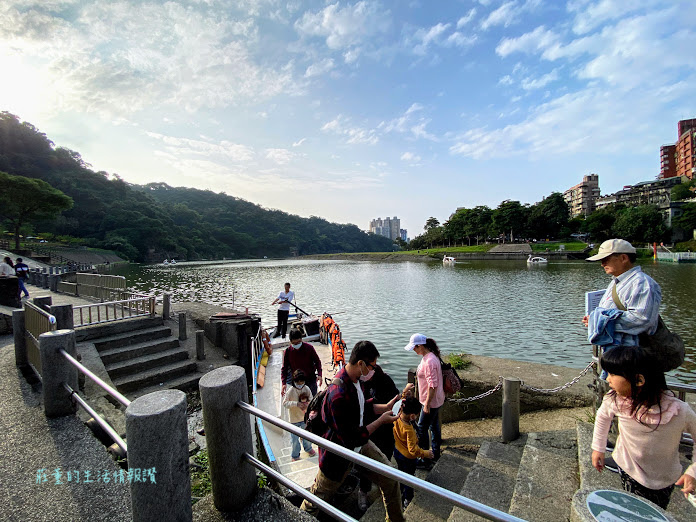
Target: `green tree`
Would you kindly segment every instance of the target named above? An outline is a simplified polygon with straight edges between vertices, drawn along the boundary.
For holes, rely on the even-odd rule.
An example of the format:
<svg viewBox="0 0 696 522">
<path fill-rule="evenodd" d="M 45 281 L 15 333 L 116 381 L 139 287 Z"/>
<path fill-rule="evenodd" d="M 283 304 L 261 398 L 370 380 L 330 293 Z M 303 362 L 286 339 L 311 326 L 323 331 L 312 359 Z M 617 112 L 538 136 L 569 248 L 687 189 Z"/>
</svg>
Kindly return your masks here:
<svg viewBox="0 0 696 522">
<path fill-rule="evenodd" d="M 561 232 L 568 229 L 569 213 L 569 207 L 560 192 L 555 192 L 530 208 L 529 217 L 529 233 L 539 238 L 557 238 L 561 236 Z"/>
<path fill-rule="evenodd" d="M 0 171 L 0 186 L 2 190 L 0 194 L 0 216 L 6 219 L 12 227 L 15 237 L 15 248 L 20 249 L 20 230 L 24 223 L 52 217 L 65 210 L 69 210 L 73 205 L 73 200 L 62 192 L 41 180 L 11 175 Z"/>
<path fill-rule="evenodd" d="M 678 184 L 671 188 L 671 200 L 674 201 L 682 200 L 694 197 L 696 195 L 694 189 L 696 186 L 696 180 L 690 180 L 689 182 Z"/>
<path fill-rule="evenodd" d="M 612 227 L 612 236 L 624 238 L 633 242 L 660 242 L 666 239 L 668 231 L 664 224 L 662 216 L 658 209 L 655 205 L 643 205 L 639 206 L 626 208 L 620 211 Z"/>
<path fill-rule="evenodd" d="M 440 224 L 439 220 L 434 217 L 429 217 L 426 221 L 424 228 L 426 232 L 430 230 L 440 226 Z"/>
<path fill-rule="evenodd" d="M 614 205 L 611 205 L 595 211 L 586 218 L 581 227 L 581 231 L 589 234 L 592 239 L 598 242 L 602 242 L 612 237 L 612 228 L 617 217 L 618 207 Z"/>
<path fill-rule="evenodd" d="M 673 225 L 686 231 L 691 231 L 696 229 L 696 203 L 687 203 L 682 208 L 682 214 L 678 217 L 673 220 Z"/>
<path fill-rule="evenodd" d="M 491 229 L 494 234 L 505 234 L 510 233 L 510 240 L 524 231 L 527 220 L 528 211 L 529 209 L 521 205 L 520 201 L 505 200 L 493 211 Z"/>
</svg>

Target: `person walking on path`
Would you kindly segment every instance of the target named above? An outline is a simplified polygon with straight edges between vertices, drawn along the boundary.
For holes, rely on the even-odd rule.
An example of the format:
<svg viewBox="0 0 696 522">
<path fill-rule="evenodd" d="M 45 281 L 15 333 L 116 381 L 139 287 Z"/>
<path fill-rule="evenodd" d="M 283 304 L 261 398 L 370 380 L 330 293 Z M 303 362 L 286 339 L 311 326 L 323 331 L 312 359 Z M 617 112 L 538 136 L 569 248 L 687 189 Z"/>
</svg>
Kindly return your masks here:
<svg viewBox="0 0 696 522">
<path fill-rule="evenodd" d="M 327 430 L 322 437 L 350 450 L 354 450 L 385 465 L 391 465 L 386 457 L 369 438 L 374 431 L 383 425 L 391 425 L 397 418 L 391 411 L 399 395 L 394 396 L 387 404 L 375 404 L 373 400 L 365 398 L 362 382 L 372 378 L 379 354 L 374 344 L 368 341 L 360 341 L 354 346 L 347 364 L 337 373 L 335 379 L 341 382 L 330 384 L 325 395 L 320 414 L 327 425 Z M 319 498 L 329 502 L 351 469 L 351 462 L 319 447 L 319 470 L 310 491 Z M 373 471 L 367 471 L 368 477 L 380 487 L 388 519 L 393 522 L 404 522 L 400 490 L 398 482 Z M 306 499 L 300 508 L 315 516 L 319 509 Z M 364 424 L 364 413 L 371 410 L 380 417 L 368 424 Z"/>
<path fill-rule="evenodd" d="M 618 417 L 619 433 L 612 455 L 618 467 L 624 489 L 649 500 L 664 509 L 668 506 L 674 486 L 682 486 L 682 493 L 687 496 L 696 490 L 696 459 L 683 473 L 679 458 L 679 446 L 683 431 L 690 433 L 692 438 L 696 437 L 696 414 L 688 404 L 678 399 L 667 388 L 664 373 L 659 370 L 653 358 L 648 356 L 642 347 L 620 346 L 605 352 L 601 359 L 603 368 L 608 371 L 608 380 L 611 391 L 605 395 L 601 407 L 597 410 L 592 445 L 592 464 L 600 473 L 604 468 L 607 436 L 613 419 Z"/>
<path fill-rule="evenodd" d="M 3 261 L 0 265 L 0 276 L 4 277 L 11 276 L 16 276 L 15 271 L 10 257 L 5 256 Z"/>
<path fill-rule="evenodd" d="M 288 323 L 288 319 L 290 307 L 290 304 L 295 298 L 294 292 L 290 290 L 291 286 L 289 282 L 284 284 L 284 291 L 280 292 L 277 298 L 272 303 L 272 305 L 279 303 L 277 314 L 277 325 L 274 337 L 282 336 L 285 340 Z"/>
<path fill-rule="evenodd" d="M 374 374 L 370 380 L 364 382 L 364 393 L 366 398 L 371 399 L 377 404 L 388 403 L 399 391 L 391 377 L 383 371 L 380 365 L 376 365 L 374 369 Z M 394 437 L 391 425 L 383 425 L 375 430 L 371 435 L 370 439 L 390 461 L 394 451 Z M 364 512 L 368 506 L 368 494 L 372 487 L 372 482 L 368 477 L 363 468 L 359 468 L 360 484 L 358 494 L 358 506 Z M 370 415 L 368 410 L 365 414 L 365 422 L 369 423 L 377 419 L 377 415 Z"/>
<path fill-rule="evenodd" d="M 296 370 L 293 374 L 293 381 L 292 385 L 287 391 L 284 396 L 283 403 L 288 410 L 289 418 L 289 422 L 301 428 L 305 428 L 304 416 L 313 395 L 306 383 L 305 373 L 300 370 Z M 291 452 L 292 461 L 296 461 L 300 460 L 300 437 L 295 434 L 291 434 L 292 447 Z M 316 452 L 312 447 L 311 442 L 305 439 L 301 439 L 303 449 L 311 457 L 315 456 Z"/>
<path fill-rule="evenodd" d="M 22 292 L 24 291 L 25 297 L 29 298 L 29 293 L 26 288 L 25 283 L 28 278 L 29 268 L 23 261 L 21 257 L 16 258 L 16 263 L 14 267 L 18 281 L 19 290 L 19 294 L 20 300 L 22 296 Z"/>
<path fill-rule="evenodd" d="M 413 351 L 423 358 L 417 368 L 418 395 L 422 408 L 417 426 L 419 442 L 419 446 L 423 449 L 433 449 L 433 461 L 419 461 L 419 466 L 428 467 L 440 458 L 440 448 L 442 439 L 439 415 L 439 411 L 445 400 L 445 396 L 439 348 L 433 339 L 429 338 L 422 334 L 418 333 L 412 335 L 409 342 L 404 349 L 408 351 Z"/>
<path fill-rule="evenodd" d="M 413 424 L 418 417 L 421 411 L 421 406 L 418 400 L 414 396 L 409 396 L 404 398 L 402 402 L 398 420 L 393 425 L 393 438 L 395 445 L 393 452 L 399 471 L 400 470 L 415 476 L 417 464 L 417 459 L 433 459 L 433 450 L 425 450 L 419 447 L 417 434 Z M 403 499 L 404 510 L 414 497 L 414 492 L 412 487 L 401 484 L 401 492 Z"/>
<path fill-rule="evenodd" d="M 295 371 L 300 370 L 304 373 L 307 385 L 311 391 L 313 395 L 316 395 L 322 379 L 322 366 L 321 361 L 314 348 L 311 344 L 302 341 L 302 334 L 299 329 L 293 328 L 290 333 L 290 344 L 283 354 L 283 361 L 281 369 L 281 374 L 282 388 L 281 392 L 284 396 L 288 385 L 292 385 L 292 377 Z"/>
</svg>

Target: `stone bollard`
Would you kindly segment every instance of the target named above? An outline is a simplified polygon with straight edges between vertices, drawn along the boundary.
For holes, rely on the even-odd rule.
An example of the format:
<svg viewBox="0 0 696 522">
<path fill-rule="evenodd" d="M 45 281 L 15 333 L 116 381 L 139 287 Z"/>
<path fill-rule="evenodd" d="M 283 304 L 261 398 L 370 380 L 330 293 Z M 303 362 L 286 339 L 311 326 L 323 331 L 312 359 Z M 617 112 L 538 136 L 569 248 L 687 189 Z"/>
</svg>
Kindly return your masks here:
<svg viewBox="0 0 696 522">
<path fill-rule="evenodd" d="M 163 300 L 162 315 L 163 319 L 167 320 L 170 316 L 171 306 L 171 294 L 167 293 L 166 292 L 163 296 Z"/>
<path fill-rule="evenodd" d="M 48 311 L 52 303 L 52 296 L 42 296 L 40 297 L 36 297 L 32 299 L 33 304 L 45 311 L 49 312 Z"/>
<path fill-rule="evenodd" d="M 49 288 L 48 275 L 45 271 L 41 273 L 41 282 L 40 284 L 41 288 L 47 289 Z"/>
<path fill-rule="evenodd" d="M 133 481 L 130 485 L 132 515 L 134 522 L 141 522 L 154 520 L 191 521 L 192 516 L 186 408 L 186 394 L 178 390 L 162 390 L 145 395 L 134 400 L 126 409 L 126 429 L 129 469 L 141 474 L 141 481 Z"/>
<path fill-rule="evenodd" d="M 205 339 L 203 330 L 197 330 L 196 333 L 196 350 L 197 360 L 204 360 L 206 356 L 205 355 Z"/>
<path fill-rule="evenodd" d="M 57 275 L 50 275 L 49 278 L 49 289 L 53 292 L 58 292 L 58 282 L 60 281 L 60 277 Z"/>
<path fill-rule="evenodd" d="M 62 348 L 70 355 L 77 358 L 74 330 L 57 330 L 41 334 L 39 338 L 39 348 L 41 360 L 43 400 L 46 417 L 58 417 L 73 414 L 76 409 L 69 392 L 64 388 L 63 383 L 67 383 L 73 390 L 78 391 L 78 370 L 58 350 Z"/>
<path fill-rule="evenodd" d="M 25 328 L 25 313 L 23 309 L 13 310 L 12 315 L 12 320 L 14 343 L 16 365 L 20 367 L 29 365 L 26 347 Z"/>
<path fill-rule="evenodd" d="M 521 380 L 514 378 L 503 378 L 503 385 L 502 422 L 502 436 L 503 442 L 509 442 L 515 440 L 519 437 L 520 398 L 520 390 Z"/>
<path fill-rule="evenodd" d="M 179 323 L 179 340 L 186 340 L 187 338 L 186 313 L 182 312 L 181 311 L 178 315 Z"/>
<path fill-rule="evenodd" d="M 55 305 L 49 306 L 48 312 L 56 318 L 57 329 L 74 329 L 73 304 L 69 304 L 67 305 Z"/>
<path fill-rule="evenodd" d="M 209 459 L 209 468 L 212 486 L 213 499 L 215 507 L 222 512 L 237 511 L 243 508 L 250 500 L 256 490 L 256 472 L 252 466 L 244 461 L 244 453 L 253 454 L 253 446 L 250 419 L 247 413 L 235 406 L 236 402 L 248 400 L 247 382 L 244 368 L 237 366 L 225 366 L 209 372 L 200 379 L 199 385 Z"/>
</svg>

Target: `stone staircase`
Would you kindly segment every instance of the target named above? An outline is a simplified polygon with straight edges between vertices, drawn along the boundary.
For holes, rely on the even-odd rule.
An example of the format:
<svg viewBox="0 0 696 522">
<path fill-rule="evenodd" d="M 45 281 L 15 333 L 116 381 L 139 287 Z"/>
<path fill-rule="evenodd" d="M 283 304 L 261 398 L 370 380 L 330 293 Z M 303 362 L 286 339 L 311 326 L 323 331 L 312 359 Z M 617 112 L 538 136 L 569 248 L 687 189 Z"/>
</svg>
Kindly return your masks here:
<svg viewBox="0 0 696 522">
<path fill-rule="evenodd" d="M 576 430 L 565 430 L 529 433 L 508 444 L 504 444 L 495 440 L 484 440 L 475 455 L 470 448 L 448 447 L 425 479 L 446 489 L 528 521 L 539 522 L 558 522 L 574 520 L 571 510 L 574 495 L 580 489 L 621 489 L 620 475 L 606 471 L 600 474 L 591 465 L 591 442 L 593 425 L 578 420 Z M 416 491 L 414 499 L 405 512 L 405 519 L 421 522 L 477 522 L 485 519 L 423 492 Z M 667 512 L 679 521 L 696 521 L 696 509 L 687 502 L 679 491 L 675 490 Z M 360 519 L 366 522 L 384 520 L 384 507 L 379 497 Z M 684 466 L 689 463 L 682 452 Z"/>
<path fill-rule="evenodd" d="M 120 392 L 130 396 L 139 396 L 159 389 L 172 388 L 185 389 L 196 385 L 201 376 L 197 371 L 196 362 L 189 359 L 189 352 L 180 345 L 178 338 L 172 336 L 171 328 L 165 325 L 161 317 L 137 322 L 133 321 L 127 331 L 112 331 L 106 330 L 98 337 L 91 340 L 95 347 L 113 384 Z"/>
</svg>

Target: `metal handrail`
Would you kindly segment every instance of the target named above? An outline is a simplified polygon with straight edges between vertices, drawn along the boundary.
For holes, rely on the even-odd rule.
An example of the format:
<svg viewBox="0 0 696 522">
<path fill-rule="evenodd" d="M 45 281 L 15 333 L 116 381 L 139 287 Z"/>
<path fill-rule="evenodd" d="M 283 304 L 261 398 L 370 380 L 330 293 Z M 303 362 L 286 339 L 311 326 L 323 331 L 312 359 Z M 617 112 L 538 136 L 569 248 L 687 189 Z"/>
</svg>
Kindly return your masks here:
<svg viewBox="0 0 696 522">
<path fill-rule="evenodd" d="M 502 522 L 525 522 L 524 520 L 468 498 L 462 496 L 434 484 L 427 482 L 346 448 L 287 422 L 277 418 L 272 415 L 242 401 L 238 401 L 236 405 L 246 412 L 262 419 L 284 430 L 299 436 L 352 462 L 382 475 L 419 490 L 424 490 L 429 494 L 445 500 L 467 511 L 491 520 Z"/>
<path fill-rule="evenodd" d="M 111 387 L 107 383 L 97 376 L 73 357 L 62 348 L 58 350 L 67 360 L 81 371 L 99 386 L 126 407 L 130 405 L 131 401 L 129 400 L 119 392 Z"/>
<path fill-rule="evenodd" d="M 70 394 L 72 399 L 73 399 L 98 423 L 101 428 L 105 430 L 115 443 L 127 454 L 127 444 L 113 428 L 93 409 L 81 398 L 77 392 L 70 387 L 67 383 L 63 383 L 63 385 Z"/>
<path fill-rule="evenodd" d="M 281 473 L 263 463 L 246 452 L 244 456 L 248 462 L 269 476 L 270 476 L 303 498 L 311 502 L 323 511 L 328 513 L 338 520 L 346 522 L 357 522 L 355 519 L 344 513 L 327 502 L 316 496 L 286 477 Z"/>
<path fill-rule="evenodd" d="M 122 300 L 86 304 L 73 307 L 73 312 L 77 311 L 79 314 L 79 323 L 77 327 L 116 321 L 145 316 L 154 314 L 154 296 L 143 295 L 142 297 L 131 298 Z M 88 321 L 84 322 L 83 309 L 87 309 Z M 96 321 L 93 322 L 92 311 L 95 307 L 97 317 Z M 111 306 L 113 309 L 113 316 L 109 318 L 109 310 Z M 101 313 L 102 307 L 105 313 L 105 318 L 102 320 Z M 121 309 L 121 318 L 118 317 L 118 305 Z M 128 314 L 124 313 L 127 309 Z"/>
</svg>

